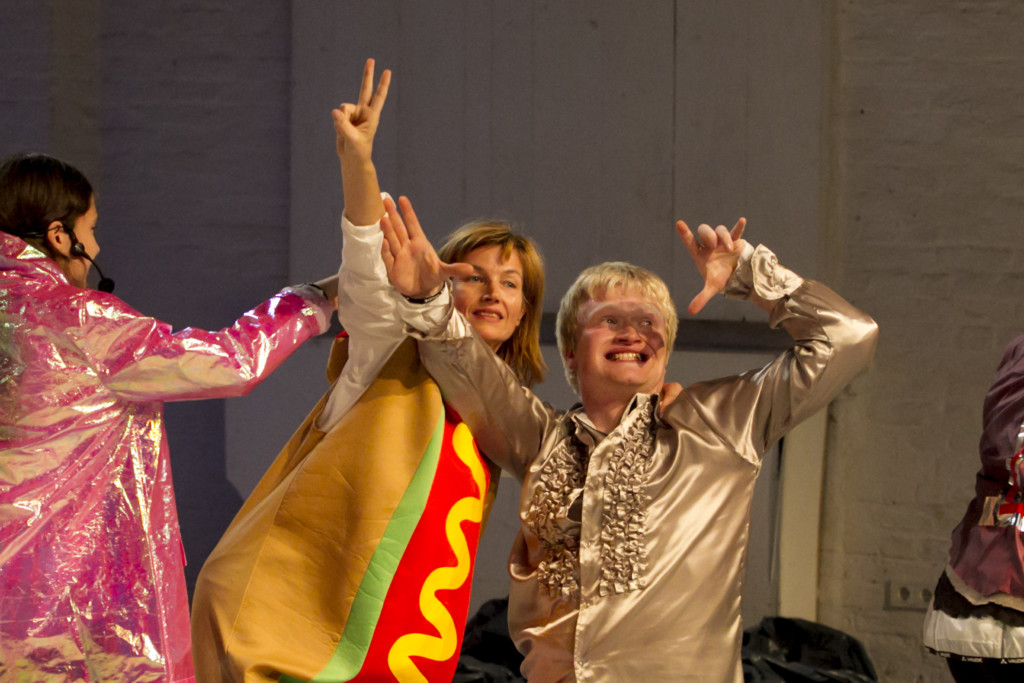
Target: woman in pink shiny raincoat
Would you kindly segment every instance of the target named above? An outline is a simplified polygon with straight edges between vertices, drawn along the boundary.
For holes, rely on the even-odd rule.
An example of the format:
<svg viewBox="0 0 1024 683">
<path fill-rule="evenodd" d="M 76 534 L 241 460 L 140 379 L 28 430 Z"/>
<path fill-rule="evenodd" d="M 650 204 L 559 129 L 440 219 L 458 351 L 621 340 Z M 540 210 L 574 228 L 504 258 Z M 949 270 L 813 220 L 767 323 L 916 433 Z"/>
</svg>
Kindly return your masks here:
<svg viewBox="0 0 1024 683">
<path fill-rule="evenodd" d="M 93 233 L 97 217 L 92 188 L 80 172 L 59 160 L 41 155 L 18 155 L 0 166 L 0 681 L 193 681 L 187 596 L 180 539 L 162 413 L 163 401 L 235 396 L 247 393 L 304 341 L 328 328 L 335 280 L 285 289 L 218 333 L 188 328 L 175 333 L 167 324 L 142 315 L 111 294 L 84 288 L 86 275 L 99 249 Z"/>
</svg>

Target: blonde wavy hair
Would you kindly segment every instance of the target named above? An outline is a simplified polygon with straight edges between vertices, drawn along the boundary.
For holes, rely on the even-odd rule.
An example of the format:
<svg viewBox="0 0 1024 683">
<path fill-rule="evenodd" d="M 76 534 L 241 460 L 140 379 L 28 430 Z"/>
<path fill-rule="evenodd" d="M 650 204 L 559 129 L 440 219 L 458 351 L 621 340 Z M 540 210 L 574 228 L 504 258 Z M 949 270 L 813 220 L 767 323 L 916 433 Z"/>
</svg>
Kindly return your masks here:
<svg viewBox="0 0 1024 683">
<path fill-rule="evenodd" d="M 575 372 L 564 363 L 567 352 L 575 352 L 581 322 L 579 318 L 580 309 L 587 301 L 598 298 L 608 291 L 617 289 L 623 292 L 640 294 L 651 301 L 658 308 L 665 320 L 667 336 L 666 342 L 668 354 L 671 354 L 678 328 L 678 316 L 667 286 L 662 279 L 647 269 L 624 262 L 607 262 L 584 269 L 562 298 L 556 321 L 557 344 L 565 367 L 566 379 L 574 391 L 579 393 L 578 379 Z"/>
<path fill-rule="evenodd" d="M 508 259 L 514 250 L 518 255 L 523 268 L 523 284 L 522 291 L 525 311 L 522 319 L 510 338 L 499 347 L 497 354 L 513 371 L 524 385 L 530 386 L 543 380 L 547 372 L 547 367 L 543 359 L 539 344 L 544 290 L 544 268 L 543 259 L 533 240 L 514 231 L 511 225 L 503 221 L 481 220 L 467 223 L 452 232 L 438 251 L 439 258 L 448 263 L 463 261 L 472 250 L 484 247 L 500 246 L 502 259 Z"/>
</svg>

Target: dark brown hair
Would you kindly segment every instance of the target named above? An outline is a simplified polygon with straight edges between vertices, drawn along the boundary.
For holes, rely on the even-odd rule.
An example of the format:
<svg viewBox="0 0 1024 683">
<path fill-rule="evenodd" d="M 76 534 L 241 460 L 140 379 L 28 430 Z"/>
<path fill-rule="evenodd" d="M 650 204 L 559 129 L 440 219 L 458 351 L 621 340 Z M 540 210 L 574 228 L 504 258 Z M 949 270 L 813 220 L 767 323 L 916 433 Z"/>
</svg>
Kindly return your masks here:
<svg viewBox="0 0 1024 683">
<path fill-rule="evenodd" d="M 0 166 L 0 230 L 19 237 L 43 251 L 52 258 L 56 258 L 45 238 L 51 222 L 59 221 L 72 230 L 79 217 L 88 211 L 93 198 L 93 188 L 84 175 L 72 165 L 50 156 L 34 153 L 23 153 L 7 157 Z"/>
</svg>

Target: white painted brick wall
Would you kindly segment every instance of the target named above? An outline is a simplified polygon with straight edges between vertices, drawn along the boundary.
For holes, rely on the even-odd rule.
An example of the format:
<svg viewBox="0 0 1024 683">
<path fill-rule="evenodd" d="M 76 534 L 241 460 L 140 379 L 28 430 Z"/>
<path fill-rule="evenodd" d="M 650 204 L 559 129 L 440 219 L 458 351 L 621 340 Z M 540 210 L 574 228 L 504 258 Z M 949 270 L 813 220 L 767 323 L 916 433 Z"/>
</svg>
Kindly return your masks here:
<svg viewBox="0 0 1024 683">
<path fill-rule="evenodd" d="M 882 329 L 875 369 L 859 381 L 835 407 L 826 479 L 820 606 L 821 620 L 863 639 L 883 681 L 950 681 L 944 663 L 922 650 L 920 612 L 884 610 L 886 580 L 933 587 L 945 563 L 950 534 L 973 492 L 982 400 L 1005 343 L 1024 329 L 1022 309 L 1024 246 L 1020 224 L 1024 193 L 1024 55 L 1020 48 L 1024 4 L 1011 0 L 937 3 L 919 0 L 908 2 L 841 2 L 836 15 L 835 113 L 831 129 L 836 157 L 831 254 L 839 255 L 837 288 L 874 316 Z"/>
</svg>

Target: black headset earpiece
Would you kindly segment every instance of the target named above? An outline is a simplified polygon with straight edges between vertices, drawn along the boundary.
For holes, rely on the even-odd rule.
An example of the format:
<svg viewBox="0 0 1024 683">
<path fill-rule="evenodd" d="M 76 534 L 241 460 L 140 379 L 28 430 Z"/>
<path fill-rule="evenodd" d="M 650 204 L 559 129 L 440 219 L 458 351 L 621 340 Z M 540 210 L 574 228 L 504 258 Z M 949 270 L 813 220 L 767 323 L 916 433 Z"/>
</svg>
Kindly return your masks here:
<svg viewBox="0 0 1024 683">
<path fill-rule="evenodd" d="M 83 244 L 77 238 L 73 230 L 69 229 L 65 224 L 59 223 L 60 227 L 69 237 L 72 242 L 68 252 L 73 256 L 87 259 L 96 269 L 100 279 L 96 287 L 100 291 L 109 293 L 113 291 L 115 284 L 112 279 L 105 277 L 99 265 L 88 255 Z"/>
<path fill-rule="evenodd" d="M 81 256 L 85 255 L 84 247 L 78 239 L 74 232 L 74 230 L 69 228 L 62 222 L 58 222 L 57 226 L 67 235 L 71 242 L 70 253 L 76 256 Z"/>
</svg>

